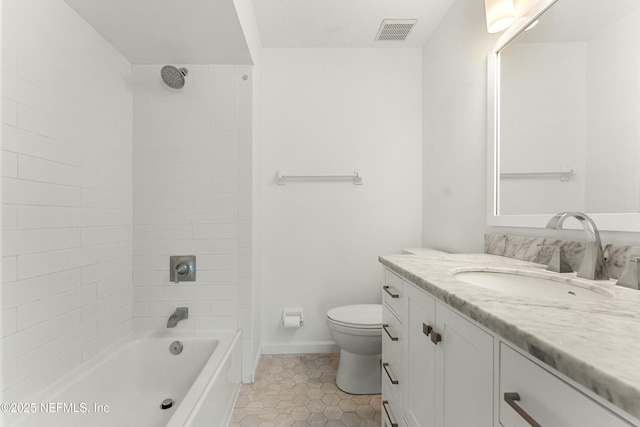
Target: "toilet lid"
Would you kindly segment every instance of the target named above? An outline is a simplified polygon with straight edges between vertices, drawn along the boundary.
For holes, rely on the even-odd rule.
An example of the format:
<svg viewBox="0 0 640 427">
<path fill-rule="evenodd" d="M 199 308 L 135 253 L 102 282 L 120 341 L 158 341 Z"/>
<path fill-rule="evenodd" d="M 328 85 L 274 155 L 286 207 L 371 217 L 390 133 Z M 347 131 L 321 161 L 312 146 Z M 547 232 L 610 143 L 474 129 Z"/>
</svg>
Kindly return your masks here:
<svg viewBox="0 0 640 427">
<path fill-rule="evenodd" d="M 334 322 L 349 326 L 360 328 L 380 328 L 382 321 L 382 304 L 361 304 L 359 305 L 351 305 L 338 307 L 328 310 L 327 317 Z"/>
</svg>

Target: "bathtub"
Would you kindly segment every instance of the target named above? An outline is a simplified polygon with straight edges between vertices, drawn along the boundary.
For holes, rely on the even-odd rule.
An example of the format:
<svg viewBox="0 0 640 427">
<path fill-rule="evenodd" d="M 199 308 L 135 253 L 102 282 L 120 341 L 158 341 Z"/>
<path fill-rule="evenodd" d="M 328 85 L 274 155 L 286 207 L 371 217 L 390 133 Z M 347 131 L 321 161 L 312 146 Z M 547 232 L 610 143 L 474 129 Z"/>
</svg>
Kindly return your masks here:
<svg viewBox="0 0 640 427">
<path fill-rule="evenodd" d="M 33 400 L 28 408 L 20 408 L 31 412 L 13 420 L 12 426 L 23 427 L 91 426 L 96 427 L 200 427 L 227 426 L 240 385 L 241 371 L 241 332 L 184 332 L 164 331 L 159 333 L 132 334 L 111 350 L 88 362 Z M 175 355 L 171 353 L 169 347 L 173 341 L 180 341 L 183 345 L 182 353 Z M 161 409 L 162 402 L 168 398 L 173 400 L 173 406 L 167 409 Z"/>
</svg>

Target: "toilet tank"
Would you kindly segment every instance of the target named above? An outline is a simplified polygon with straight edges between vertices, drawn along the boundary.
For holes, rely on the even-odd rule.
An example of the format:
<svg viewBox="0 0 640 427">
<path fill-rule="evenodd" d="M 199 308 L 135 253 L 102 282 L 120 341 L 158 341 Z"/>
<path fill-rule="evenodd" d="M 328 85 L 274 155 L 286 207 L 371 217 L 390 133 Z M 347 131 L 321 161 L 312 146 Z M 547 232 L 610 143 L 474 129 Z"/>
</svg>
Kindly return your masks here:
<svg viewBox="0 0 640 427">
<path fill-rule="evenodd" d="M 447 254 L 448 252 L 438 250 L 430 248 L 409 248 L 407 249 L 402 249 L 402 254 L 424 255 L 431 254 Z"/>
</svg>

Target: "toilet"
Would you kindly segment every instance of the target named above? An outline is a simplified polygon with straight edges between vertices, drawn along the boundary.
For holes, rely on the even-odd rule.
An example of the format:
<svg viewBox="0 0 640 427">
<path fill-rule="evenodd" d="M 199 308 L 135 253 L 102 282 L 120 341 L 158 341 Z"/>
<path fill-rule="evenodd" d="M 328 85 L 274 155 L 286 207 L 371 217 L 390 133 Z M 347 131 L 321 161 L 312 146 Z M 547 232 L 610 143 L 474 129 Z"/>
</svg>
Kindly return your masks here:
<svg viewBox="0 0 640 427">
<path fill-rule="evenodd" d="M 381 360 L 382 342 L 381 338 L 382 310 L 382 304 L 361 304 L 343 306 L 330 309 L 327 313 L 327 324 L 331 335 L 336 344 L 340 347 L 340 356 L 336 380 L 336 385 L 343 391 L 350 394 L 381 394 Z"/>
</svg>

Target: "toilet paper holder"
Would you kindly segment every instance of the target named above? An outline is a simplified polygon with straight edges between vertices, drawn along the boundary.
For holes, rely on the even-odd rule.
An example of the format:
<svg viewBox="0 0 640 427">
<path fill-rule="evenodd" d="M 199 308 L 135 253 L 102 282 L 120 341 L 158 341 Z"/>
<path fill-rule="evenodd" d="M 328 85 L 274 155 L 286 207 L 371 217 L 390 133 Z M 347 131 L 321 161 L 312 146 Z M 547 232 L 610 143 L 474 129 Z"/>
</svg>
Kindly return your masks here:
<svg viewBox="0 0 640 427">
<path fill-rule="evenodd" d="M 281 319 L 283 327 L 288 328 L 293 328 L 300 327 L 304 325 L 304 321 L 303 310 L 302 308 L 285 308 L 282 313 L 282 319 Z"/>
</svg>

